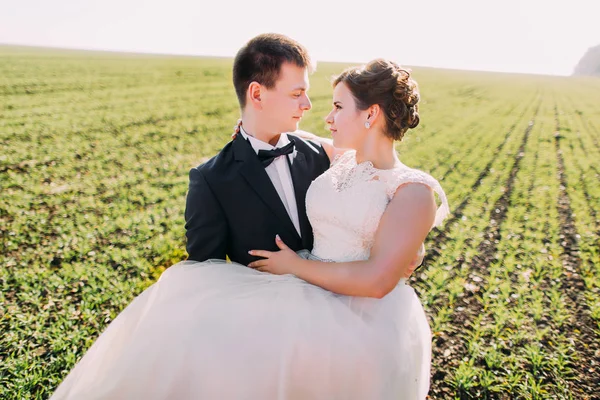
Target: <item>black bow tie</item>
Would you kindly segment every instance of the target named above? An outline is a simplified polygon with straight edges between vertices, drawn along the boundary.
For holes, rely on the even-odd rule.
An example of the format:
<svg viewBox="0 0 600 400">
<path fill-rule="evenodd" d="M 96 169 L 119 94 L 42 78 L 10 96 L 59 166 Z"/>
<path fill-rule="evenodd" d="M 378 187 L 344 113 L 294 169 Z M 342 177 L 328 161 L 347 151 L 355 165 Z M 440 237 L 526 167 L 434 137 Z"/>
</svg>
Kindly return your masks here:
<svg viewBox="0 0 600 400">
<path fill-rule="evenodd" d="M 265 168 L 271 164 L 275 158 L 293 153 L 295 144 L 294 141 L 289 141 L 291 142 L 281 148 L 277 148 L 270 150 L 258 150 L 258 157 L 261 162 Z"/>
</svg>

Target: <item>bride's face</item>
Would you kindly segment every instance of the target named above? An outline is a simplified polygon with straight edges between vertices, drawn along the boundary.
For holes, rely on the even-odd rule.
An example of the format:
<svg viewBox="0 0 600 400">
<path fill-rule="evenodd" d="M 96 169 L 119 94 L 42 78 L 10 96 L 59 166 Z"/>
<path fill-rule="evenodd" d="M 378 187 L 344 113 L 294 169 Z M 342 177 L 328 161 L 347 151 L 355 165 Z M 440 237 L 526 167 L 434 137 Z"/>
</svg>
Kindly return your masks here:
<svg viewBox="0 0 600 400">
<path fill-rule="evenodd" d="M 355 100 L 349 88 L 344 83 L 340 83 L 334 87 L 333 98 L 333 109 L 325 118 L 331 132 L 334 146 L 339 148 L 356 149 L 360 147 L 360 143 L 364 141 L 367 131 L 364 125 L 366 112 L 361 111 L 357 109 Z"/>
</svg>

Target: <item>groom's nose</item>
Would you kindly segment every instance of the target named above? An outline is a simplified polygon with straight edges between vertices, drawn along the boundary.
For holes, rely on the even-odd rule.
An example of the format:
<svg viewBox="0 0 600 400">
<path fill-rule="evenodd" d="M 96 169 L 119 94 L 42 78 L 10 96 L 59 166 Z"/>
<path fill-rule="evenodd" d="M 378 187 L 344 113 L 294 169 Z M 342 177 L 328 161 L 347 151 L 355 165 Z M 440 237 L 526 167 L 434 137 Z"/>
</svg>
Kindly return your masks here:
<svg viewBox="0 0 600 400">
<path fill-rule="evenodd" d="M 301 108 L 302 110 L 307 111 L 311 109 L 312 108 L 312 104 L 308 96 L 309 95 L 304 94 L 303 99 L 303 100 L 301 103 Z"/>
</svg>

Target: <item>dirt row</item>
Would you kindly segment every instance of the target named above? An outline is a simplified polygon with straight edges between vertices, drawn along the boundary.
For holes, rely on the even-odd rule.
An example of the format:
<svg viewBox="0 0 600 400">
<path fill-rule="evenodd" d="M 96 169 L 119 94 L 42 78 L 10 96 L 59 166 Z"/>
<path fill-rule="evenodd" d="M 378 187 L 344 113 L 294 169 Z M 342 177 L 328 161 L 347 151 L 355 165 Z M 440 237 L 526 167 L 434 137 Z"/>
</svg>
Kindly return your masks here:
<svg viewBox="0 0 600 400">
<path fill-rule="evenodd" d="M 586 287 L 581 275 L 581 259 L 579 255 L 578 236 L 570 200 L 567 190 L 568 186 L 566 176 L 561 141 L 565 138 L 560 134 L 561 130 L 557 107 L 555 107 L 555 120 L 556 124 L 555 145 L 558 167 L 558 178 L 560 182 L 559 198 L 557 206 L 560 222 L 560 244 L 562 248 L 561 260 L 564 269 L 561 287 L 568 300 L 565 305 L 571 312 L 571 319 L 568 325 L 569 334 L 574 340 L 575 349 L 577 353 L 573 367 L 575 376 L 572 382 L 573 389 L 581 399 L 600 399 L 599 387 L 600 389 L 600 339 L 594 331 L 596 324 L 591 317 L 590 311 L 585 298 Z"/>
<path fill-rule="evenodd" d="M 454 332 L 442 333 L 434 339 L 433 348 L 433 365 L 444 365 L 444 370 L 437 370 L 432 378 L 430 396 L 434 398 L 448 398 L 457 391 L 446 378 L 448 374 L 457 369 L 461 361 L 467 356 L 468 342 L 460 333 L 461 329 L 470 326 L 477 315 L 482 314 L 483 308 L 477 289 L 465 291 L 457 303 L 450 318 L 451 324 L 458 329 Z M 490 222 L 484 232 L 484 238 L 477 247 L 477 254 L 470 263 L 470 271 L 465 287 L 480 288 L 485 287 L 488 267 L 495 259 L 498 245 L 501 239 L 501 228 L 511 204 L 511 197 L 514 187 L 514 181 L 519 169 L 520 162 L 524 156 L 524 151 L 540 107 L 539 102 L 533 116 L 525 130 L 521 144 L 514 157 L 514 161 L 508 178 L 504 185 L 505 191 L 491 209 L 489 217 Z M 487 168 L 480 174 L 482 180 L 489 172 Z M 441 241 L 445 241 L 445 236 L 438 235 Z M 477 182 L 474 187 L 480 186 Z M 468 395 L 462 392 L 461 396 Z M 487 167 L 492 168 L 490 163 Z"/>
</svg>

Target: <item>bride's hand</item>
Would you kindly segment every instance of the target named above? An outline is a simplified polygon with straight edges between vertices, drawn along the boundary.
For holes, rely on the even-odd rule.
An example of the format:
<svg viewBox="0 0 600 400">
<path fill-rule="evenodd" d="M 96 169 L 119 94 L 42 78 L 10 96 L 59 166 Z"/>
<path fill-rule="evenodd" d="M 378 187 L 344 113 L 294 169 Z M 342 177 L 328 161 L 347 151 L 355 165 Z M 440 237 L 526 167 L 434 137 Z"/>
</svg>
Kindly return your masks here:
<svg viewBox="0 0 600 400">
<path fill-rule="evenodd" d="M 238 119 L 237 124 L 233 127 L 234 131 L 231 136 L 232 139 L 235 139 L 237 135 L 240 131 L 240 128 L 242 124 L 242 119 Z"/>
<path fill-rule="evenodd" d="M 275 241 L 280 251 L 274 252 L 263 250 L 253 250 L 249 251 L 249 254 L 259 257 L 263 257 L 265 259 L 254 261 L 247 266 L 261 271 L 279 275 L 288 274 L 293 274 L 294 268 L 302 258 L 300 257 L 283 242 L 277 234 Z"/>
</svg>

